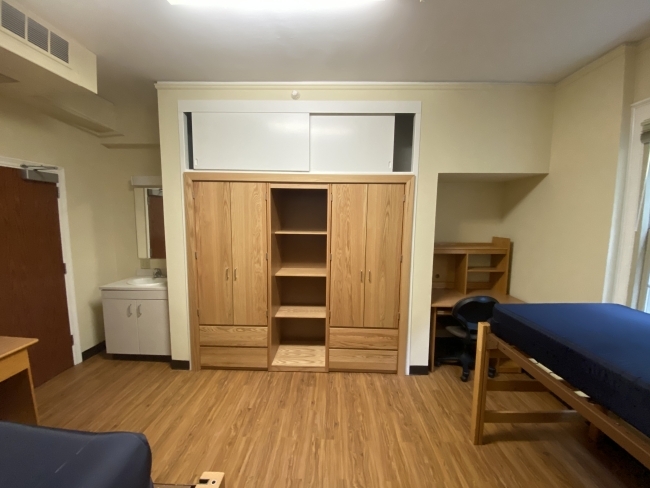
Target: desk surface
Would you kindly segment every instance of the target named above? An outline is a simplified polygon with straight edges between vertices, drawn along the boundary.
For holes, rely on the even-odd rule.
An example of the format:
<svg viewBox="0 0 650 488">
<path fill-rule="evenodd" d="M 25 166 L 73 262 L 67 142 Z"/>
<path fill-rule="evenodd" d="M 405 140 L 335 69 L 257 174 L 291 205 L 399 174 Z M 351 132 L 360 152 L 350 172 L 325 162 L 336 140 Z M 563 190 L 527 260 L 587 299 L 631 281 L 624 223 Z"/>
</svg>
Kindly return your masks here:
<svg viewBox="0 0 650 488">
<path fill-rule="evenodd" d="M 460 300 L 466 297 L 483 295 L 486 296 L 490 296 L 496 299 L 501 303 L 510 304 L 524 303 L 524 302 L 512 296 L 503 294 L 489 290 L 474 290 L 466 294 L 463 294 L 455 290 L 445 289 L 433 289 L 432 294 L 432 307 L 437 308 L 451 308 Z"/>
<path fill-rule="evenodd" d="M 38 342 L 38 339 L 30 338 L 14 337 L 4 336 L 0 336 L 0 359 L 4 358 L 28 347 Z"/>
</svg>

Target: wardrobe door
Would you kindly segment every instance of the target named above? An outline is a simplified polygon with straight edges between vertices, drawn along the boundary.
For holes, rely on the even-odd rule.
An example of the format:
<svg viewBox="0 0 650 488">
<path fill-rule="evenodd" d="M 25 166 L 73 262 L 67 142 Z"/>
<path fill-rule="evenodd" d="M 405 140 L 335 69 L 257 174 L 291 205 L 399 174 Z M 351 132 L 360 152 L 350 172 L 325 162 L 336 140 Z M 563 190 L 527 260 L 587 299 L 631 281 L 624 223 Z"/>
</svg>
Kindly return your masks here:
<svg viewBox="0 0 650 488">
<path fill-rule="evenodd" d="M 371 328 L 397 328 L 398 324 L 402 230 L 405 188 L 403 184 L 370 184 L 368 188 L 368 203 L 366 239 L 366 275 L 364 309 L 364 326 Z"/>
<path fill-rule="evenodd" d="M 197 284 L 199 308 L 199 323 L 208 325 L 215 324 L 226 325 L 233 324 L 233 310 L 232 277 L 233 271 L 231 249 L 231 218 L 230 183 L 216 182 L 195 182 L 194 186 L 197 263 Z"/>
<path fill-rule="evenodd" d="M 267 325 L 267 292 L 268 288 L 266 255 L 267 245 L 265 183 L 231 183 L 232 242 L 234 325 Z"/>
<path fill-rule="evenodd" d="M 364 293 L 365 259 L 367 192 L 368 185 L 362 184 L 333 184 L 332 189 L 331 236 L 330 315 L 330 327 L 363 327 L 364 319 Z"/>
</svg>

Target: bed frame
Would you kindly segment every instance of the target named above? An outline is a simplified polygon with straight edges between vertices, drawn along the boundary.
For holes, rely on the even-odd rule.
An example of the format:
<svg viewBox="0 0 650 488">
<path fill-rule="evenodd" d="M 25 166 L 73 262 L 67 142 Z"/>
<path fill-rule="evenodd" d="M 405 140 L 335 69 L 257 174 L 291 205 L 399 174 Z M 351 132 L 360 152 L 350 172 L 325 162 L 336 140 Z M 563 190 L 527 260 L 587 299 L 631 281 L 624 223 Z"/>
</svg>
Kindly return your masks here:
<svg viewBox="0 0 650 488">
<path fill-rule="evenodd" d="M 471 433 L 472 440 L 475 445 L 483 444 L 484 423 L 542 423 L 565 422 L 583 418 L 590 422 L 589 438 L 595 441 L 602 433 L 611 438 L 650 470 L 650 439 L 621 419 L 614 417 L 599 405 L 594 403 L 584 394 L 516 348 L 491 333 L 490 324 L 482 321 L 478 327 L 477 350 L 472 410 Z M 522 412 L 486 410 L 486 397 L 488 391 L 543 392 L 550 391 L 573 410 Z M 534 379 L 516 380 L 494 380 L 487 378 L 490 359 L 504 356 L 512 360 Z"/>
</svg>

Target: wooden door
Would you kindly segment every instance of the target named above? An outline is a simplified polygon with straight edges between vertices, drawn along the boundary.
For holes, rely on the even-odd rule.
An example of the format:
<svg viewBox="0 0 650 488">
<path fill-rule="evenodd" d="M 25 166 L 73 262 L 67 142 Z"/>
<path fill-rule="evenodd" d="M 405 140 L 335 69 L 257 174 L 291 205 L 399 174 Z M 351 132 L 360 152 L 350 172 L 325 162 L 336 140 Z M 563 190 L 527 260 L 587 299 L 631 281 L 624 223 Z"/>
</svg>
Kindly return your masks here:
<svg viewBox="0 0 650 488">
<path fill-rule="evenodd" d="M 364 310 L 364 326 L 372 328 L 398 328 L 402 230 L 405 190 L 403 184 L 370 184 L 368 188 L 368 203 L 366 241 L 366 276 Z"/>
<path fill-rule="evenodd" d="M 335 327 L 363 327 L 364 319 L 365 246 L 366 238 L 367 184 L 334 184 L 332 188 L 331 237 L 331 252 L 332 256 L 330 280 L 330 309 L 331 313 L 330 326 Z"/>
<path fill-rule="evenodd" d="M 29 349 L 33 377 L 35 385 L 41 384 L 65 370 L 73 366 L 72 343 L 68 314 L 58 208 L 58 193 L 56 184 L 22 180 L 20 169 L 0 167 L 0 335 L 36 338 L 40 341 Z"/>
<path fill-rule="evenodd" d="M 234 325 L 267 325 L 267 292 L 268 288 L 266 255 L 267 249 L 266 212 L 266 183 L 231 183 L 232 241 Z"/>
<path fill-rule="evenodd" d="M 137 304 L 135 300 L 117 299 L 105 299 L 102 301 L 103 309 L 106 349 L 109 354 L 140 354 L 137 320 Z"/>
<path fill-rule="evenodd" d="M 197 283 L 199 310 L 199 324 L 218 324 L 229 325 L 234 323 L 232 285 L 233 272 L 231 242 L 231 216 L 230 183 L 218 182 L 195 182 L 194 185 L 197 262 Z"/>
<path fill-rule="evenodd" d="M 166 259 L 166 250 L 164 228 L 164 222 L 163 199 L 162 195 L 154 195 L 148 194 L 147 197 L 149 234 L 150 248 L 150 258 L 155 259 Z"/>
</svg>

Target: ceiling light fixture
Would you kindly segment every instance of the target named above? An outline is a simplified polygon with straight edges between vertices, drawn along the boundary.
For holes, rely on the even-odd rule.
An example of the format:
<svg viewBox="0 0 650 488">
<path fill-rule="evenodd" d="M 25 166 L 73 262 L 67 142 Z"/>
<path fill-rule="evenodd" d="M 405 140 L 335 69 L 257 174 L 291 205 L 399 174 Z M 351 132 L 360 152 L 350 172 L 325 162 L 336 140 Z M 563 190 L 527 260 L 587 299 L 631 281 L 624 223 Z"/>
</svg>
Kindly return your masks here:
<svg viewBox="0 0 650 488">
<path fill-rule="evenodd" d="M 367 4 L 381 2 L 385 0 L 167 0 L 171 5 L 185 5 L 198 7 L 217 8 L 236 10 L 256 10 L 279 11 L 318 10 L 336 10 L 352 8 Z"/>
</svg>

